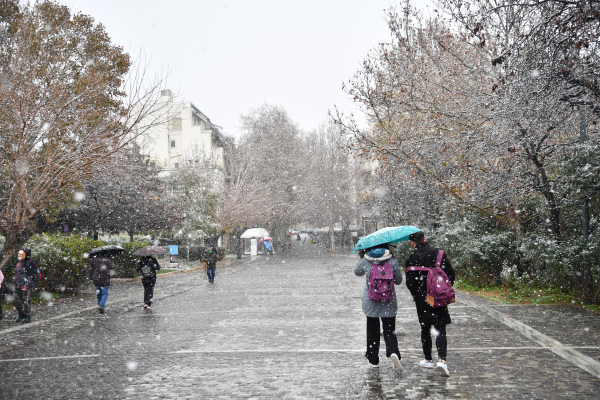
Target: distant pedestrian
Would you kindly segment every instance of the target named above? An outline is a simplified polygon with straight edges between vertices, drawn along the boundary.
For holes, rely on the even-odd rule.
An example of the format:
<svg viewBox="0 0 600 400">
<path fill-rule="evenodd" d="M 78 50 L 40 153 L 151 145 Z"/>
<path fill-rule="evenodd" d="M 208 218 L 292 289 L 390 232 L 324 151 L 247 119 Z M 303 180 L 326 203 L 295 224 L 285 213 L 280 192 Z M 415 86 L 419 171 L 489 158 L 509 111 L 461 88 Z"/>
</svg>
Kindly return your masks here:
<svg viewBox="0 0 600 400">
<path fill-rule="evenodd" d="M 114 272 L 113 262 L 102 254 L 94 255 L 90 263 L 89 277 L 93 282 L 96 287 L 97 299 L 100 313 L 103 314 L 108 294 L 108 290 L 110 285 L 110 278 Z"/>
<path fill-rule="evenodd" d="M 211 245 L 211 247 L 208 252 L 207 261 L 207 271 L 208 279 L 210 283 L 214 283 L 216 268 L 216 266 L 218 258 L 218 252 L 214 245 Z"/>
<path fill-rule="evenodd" d="M 32 293 L 35 286 L 40 280 L 40 271 L 36 263 L 30 259 L 31 249 L 22 249 L 18 252 L 15 270 L 13 294 L 14 298 L 14 305 L 18 312 L 17 322 L 29 323 L 31 320 L 30 314 Z"/>
<path fill-rule="evenodd" d="M 142 256 L 137 266 L 137 270 L 138 274 L 142 277 L 142 282 L 144 289 L 144 309 L 151 309 L 151 307 L 153 296 L 153 292 L 156 281 L 156 271 L 160 270 L 160 265 L 157 260 L 154 256 Z"/>
<path fill-rule="evenodd" d="M 401 357 L 395 332 L 395 327 L 397 308 L 397 300 L 394 285 L 402 283 L 402 274 L 398 263 L 385 244 L 377 247 L 359 251 L 360 259 L 354 270 L 355 275 L 360 276 L 366 275 L 366 283 L 363 291 L 362 302 L 362 309 L 367 319 L 367 349 L 365 354 L 370 366 L 375 368 L 379 366 L 380 326 L 380 319 L 383 326 L 383 334 L 386 346 L 386 356 L 392 361 L 395 371 L 403 370 L 400 361 Z"/>
<path fill-rule="evenodd" d="M 3 313 L 1 304 L 2 298 L 2 293 L 1 286 L 3 282 L 4 278 L 4 274 L 3 276 L 1 269 L 0 272 L 0 321 L 3 317 Z"/>
<path fill-rule="evenodd" d="M 411 270 L 410 267 L 419 266 L 431 269 L 435 267 L 439 249 L 433 248 L 428 245 L 423 232 L 415 232 L 408 237 L 415 250 L 406 261 L 406 284 L 414 299 L 421 329 L 421 340 L 425 359 L 419 363 L 423 368 L 433 368 L 431 332 L 436 336 L 436 344 L 438 355 L 437 369 L 442 376 L 448 377 L 449 373 L 446 360 L 447 348 L 446 325 L 450 324 L 451 320 L 447 306 L 433 308 L 427 302 L 427 271 Z M 455 273 L 445 252 L 441 261 L 441 267 L 444 271 L 453 285 L 455 278 Z"/>
</svg>

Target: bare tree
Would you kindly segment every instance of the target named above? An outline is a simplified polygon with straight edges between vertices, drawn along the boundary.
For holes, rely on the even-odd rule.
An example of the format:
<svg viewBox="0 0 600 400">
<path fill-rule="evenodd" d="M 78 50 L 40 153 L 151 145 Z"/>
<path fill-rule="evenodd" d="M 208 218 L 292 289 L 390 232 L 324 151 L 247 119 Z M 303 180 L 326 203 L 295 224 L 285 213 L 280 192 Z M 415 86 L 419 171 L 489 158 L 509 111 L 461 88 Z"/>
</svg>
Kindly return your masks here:
<svg viewBox="0 0 600 400">
<path fill-rule="evenodd" d="M 354 169 L 344 148 L 347 144 L 340 132 L 339 128 L 332 119 L 328 119 L 316 132 L 306 134 L 304 138 L 304 159 L 302 163 L 304 167 L 304 178 L 299 184 L 298 192 L 300 199 L 298 206 L 303 220 L 320 226 L 328 226 L 331 252 L 335 254 L 334 226 L 339 225 L 347 228 L 354 218 L 356 210 L 356 201 L 353 189 Z"/>
<path fill-rule="evenodd" d="M 0 68 L 0 174 L 2 185 L 0 231 L 6 238 L 1 269 L 18 248 L 26 242 L 34 230 L 34 217 L 53 199 L 70 191 L 76 183 L 84 179 L 137 136 L 163 121 L 164 103 L 159 103 L 161 80 L 150 82 L 146 79 L 145 70 L 139 59 L 135 62 L 119 47 L 113 45 L 101 24 L 95 24 L 91 17 L 80 14 L 72 14 L 68 8 L 49 1 L 44 1 L 23 8 L 10 23 L 10 29 L 1 29 Z"/>
</svg>

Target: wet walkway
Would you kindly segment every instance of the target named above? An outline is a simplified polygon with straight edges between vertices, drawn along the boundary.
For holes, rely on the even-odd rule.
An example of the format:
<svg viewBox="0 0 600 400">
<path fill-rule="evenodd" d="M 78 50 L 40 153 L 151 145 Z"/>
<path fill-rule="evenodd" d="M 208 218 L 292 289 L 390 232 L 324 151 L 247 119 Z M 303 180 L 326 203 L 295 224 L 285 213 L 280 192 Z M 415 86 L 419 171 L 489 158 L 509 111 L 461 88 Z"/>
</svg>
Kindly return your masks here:
<svg viewBox="0 0 600 400">
<path fill-rule="evenodd" d="M 357 257 L 343 256 L 330 257 L 314 246 L 294 248 L 290 254 L 239 260 L 231 266 L 217 270 L 216 284 L 208 284 L 203 270 L 158 278 L 153 311 L 142 310 L 140 282 L 120 282 L 111 288 L 105 316 L 95 312 L 91 291 L 70 300 L 36 308 L 32 316 L 37 325 L 16 325 L 7 317 L 0 324 L 0 398 L 45 398 L 59 399 L 87 398 L 176 399 L 182 398 L 305 399 L 372 399 L 581 398 L 598 399 L 600 387 L 600 319 L 596 313 L 569 307 L 547 306 L 506 306 L 459 293 L 451 311 L 453 322 L 448 328 L 450 378 L 442 378 L 433 370 L 423 370 L 417 365 L 422 356 L 418 324 L 410 295 L 403 283 L 399 289 L 398 335 L 404 371 L 396 374 L 383 356 L 380 370 L 368 369 L 364 357 L 365 319 L 359 307 L 364 279 L 352 275 Z"/>
</svg>

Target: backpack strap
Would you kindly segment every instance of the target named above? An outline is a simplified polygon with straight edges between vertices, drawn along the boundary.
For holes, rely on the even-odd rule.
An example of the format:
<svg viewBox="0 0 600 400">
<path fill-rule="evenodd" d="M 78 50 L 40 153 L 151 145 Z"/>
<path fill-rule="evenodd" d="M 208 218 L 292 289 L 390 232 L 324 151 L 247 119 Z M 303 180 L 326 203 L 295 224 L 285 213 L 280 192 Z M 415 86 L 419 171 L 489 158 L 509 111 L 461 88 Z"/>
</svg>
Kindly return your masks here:
<svg viewBox="0 0 600 400">
<path fill-rule="evenodd" d="M 443 250 L 439 250 L 435 266 L 439 268 L 440 267 L 441 267 L 442 260 L 443 258 L 444 252 Z"/>
<path fill-rule="evenodd" d="M 431 269 L 426 267 L 420 266 L 410 266 L 406 268 L 406 271 L 425 271 L 427 272 Z"/>
</svg>

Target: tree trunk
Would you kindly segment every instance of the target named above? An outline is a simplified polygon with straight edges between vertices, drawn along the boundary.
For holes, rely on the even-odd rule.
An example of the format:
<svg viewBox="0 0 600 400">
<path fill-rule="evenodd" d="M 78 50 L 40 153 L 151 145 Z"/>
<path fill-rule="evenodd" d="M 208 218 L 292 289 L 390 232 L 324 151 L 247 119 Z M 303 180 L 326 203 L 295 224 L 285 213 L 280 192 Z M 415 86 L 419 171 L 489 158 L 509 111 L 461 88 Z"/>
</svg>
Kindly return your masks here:
<svg viewBox="0 0 600 400">
<path fill-rule="evenodd" d="M 560 209 L 558 205 L 550 182 L 545 171 L 545 169 L 542 163 L 536 159 L 532 159 L 537 168 L 539 172 L 541 180 L 541 191 L 544 196 L 547 200 L 548 205 L 550 214 L 551 226 L 552 233 L 556 241 L 560 241 Z"/>
<path fill-rule="evenodd" d="M 333 222 L 334 221 L 330 220 L 329 227 L 330 238 L 331 254 L 335 254 L 335 244 L 334 237 Z"/>
<path fill-rule="evenodd" d="M 33 225 L 29 220 L 26 227 L 21 227 L 15 224 L 8 225 L 8 229 L 1 233 L 6 237 L 6 241 L 3 247 L 2 254 L 2 258 L 0 262 L 0 271 L 9 262 L 13 255 L 17 253 L 27 242 L 34 233 Z"/>
<path fill-rule="evenodd" d="M 134 232 L 135 231 L 132 230 L 128 231 L 130 238 L 130 242 L 133 242 L 134 240 Z"/>
</svg>

